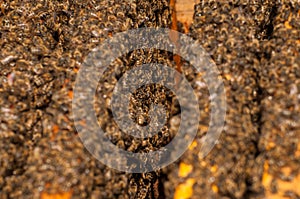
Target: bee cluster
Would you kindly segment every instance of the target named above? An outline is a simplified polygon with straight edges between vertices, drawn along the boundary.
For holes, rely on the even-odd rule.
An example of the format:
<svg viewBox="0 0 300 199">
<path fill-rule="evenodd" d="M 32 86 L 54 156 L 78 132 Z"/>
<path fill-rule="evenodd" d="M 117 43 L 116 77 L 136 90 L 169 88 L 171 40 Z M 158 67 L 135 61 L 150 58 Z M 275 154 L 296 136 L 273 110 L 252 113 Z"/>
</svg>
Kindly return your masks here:
<svg viewBox="0 0 300 199">
<path fill-rule="evenodd" d="M 199 156 L 197 150 L 188 151 L 186 155 L 181 160 L 194 166 L 193 171 L 188 177 L 195 179 L 193 198 L 201 196 L 205 198 L 262 198 L 269 188 L 264 186 L 263 174 L 270 173 L 275 176 L 272 181 L 272 193 L 276 194 L 280 188 L 279 180 L 293 180 L 299 173 L 299 158 L 295 157 L 299 142 L 300 128 L 296 121 L 299 117 L 299 74 L 300 63 L 299 56 L 299 40 L 300 36 L 299 27 L 299 1 L 214 1 L 204 0 L 195 6 L 194 22 L 191 28 L 191 36 L 197 39 L 214 60 L 223 78 L 226 89 L 227 113 L 224 130 L 217 144 L 208 156 L 196 163 L 192 157 Z M 170 182 L 173 186 L 171 190 L 183 182 L 173 173 L 177 170 L 170 173 Z M 285 190 L 284 195 L 294 198 L 300 197 L 296 193 L 290 190 Z M 289 176 L 283 176 L 282 167 L 292 168 Z M 204 123 L 204 128 L 208 128 L 208 123 Z M 268 170 L 266 172 L 266 165 L 270 165 Z M 208 118 L 208 113 L 202 115 Z"/>
<path fill-rule="evenodd" d="M 47 0 L 29 1 L 13 0 L 0 2 L 0 185 L 0 198 L 38 198 L 43 194 L 71 193 L 73 198 L 172 198 L 177 185 L 181 184 L 185 179 L 178 178 L 176 163 L 163 170 L 141 174 L 126 174 L 106 167 L 89 154 L 80 141 L 73 123 L 72 107 L 73 89 L 77 74 L 82 62 L 91 50 L 116 33 L 134 28 L 151 27 L 171 27 L 171 11 L 168 0 L 119 0 L 109 1 L 91 0 L 87 1 L 79 0 L 57 1 Z M 262 197 L 264 193 L 262 178 L 265 163 L 270 164 L 268 172 L 274 176 L 272 183 L 272 192 L 276 193 L 279 186 L 276 180 L 292 180 L 299 172 L 299 156 L 293 156 L 299 146 L 299 92 L 300 6 L 297 0 L 282 1 L 272 0 L 263 1 L 233 0 L 220 1 L 210 0 L 202 0 L 195 7 L 194 21 L 189 35 L 196 39 L 210 55 L 218 67 L 225 84 L 227 103 L 227 116 L 223 134 L 215 147 L 207 157 L 198 159 L 201 139 L 207 132 L 210 119 L 210 96 L 201 73 L 197 73 L 190 64 L 182 60 L 181 70 L 193 88 L 199 100 L 200 115 L 199 130 L 197 137 L 198 145 L 187 151 L 180 161 L 193 165 L 193 171 L 188 176 L 196 180 L 193 188 L 194 198 L 253 198 Z M 152 121 L 149 115 L 151 104 L 162 104 L 166 109 L 167 122 L 158 134 L 150 138 L 141 139 L 125 134 L 114 121 L 111 111 L 111 99 L 114 88 L 125 72 L 143 64 L 158 63 L 176 68 L 172 55 L 165 51 L 154 49 L 138 49 L 117 58 L 112 62 L 99 81 L 95 98 L 95 110 L 99 124 L 113 144 L 127 151 L 147 153 L 156 150 L 170 142 L 177 132 L 180 121 L 180 108 L 175 94 L 163 86 L 154 84 L 142 86 L 131 95 L 129 110 L 132 120 L 143 127 Z M 290 175 L 286 176 L 281 170 L 285 165 L 292 169 Z M 296 193 L 289 191 L 285 195 L 294 198 L 300 197 Z M 90 125 L 82 121 L 82 128 Z"/>
<path fill-rule="evenodd" d="M 267 172 L 274 176 L 269 189 L 274 193 L 278 193 L 283 192 L 283 196 L 294 198 L 299 198 L 299 192 L 286 190 L 282 191 L 279 181 L 294 181 L 300 172 L 299 161 L 300 161 L 299 152 L 300 133 L 299 118 L 300 109 L 299 105 L 300 99 L 299 91 L 300 87 L 300 76 L 299 72 L 300 66 L 300 22 L 300 7 L 299 2 L 292 2 L 278 6 L 277 11 L 278 15 L 273 19 L 273 30 L 272 37 L 267 41 L 262 44 L 267 56 L 264 60 L 260 72 L 260 77 L 259 82 L 260 86 L 265 92 L 265 97 L 261 102 L 263 112 L 261 118 L 262 123 L 261 128 L 261 136 L 259 142 L 259 149 L 266 152 L 266 163 L 269 167 Z M 283 172 L 283 168 L 290 168 L 290 172 Z"/>
<path fill-rule="evenodd" d="M 149 27 L 168 27 L 170 23 L 170 11 L 168 7 L 168 1 L 129 1 L 125 0 L 107 1 L 92 0 L 88 1 L 16 1 L 1 1 L 0 22 L 0 69 L 0 122 L 0 144 L 0 198 L 38 198 L 42 194 L 52 194 L 70 192 L 74 198 L 145 198 L 150 195 L 154 198 L 159 198 L 158 187 L 159 172 L 155 172 L 141 175 L 131 175 L 118 172 L 104 166 L 89 154 L 84 148 L 74 127 L 71 107 L 73 94 L 73 88 L 77 73 L 84 59 L 90 51 L 106 39 L 111 37 L 116 33 L 134 28 Z M 129 137 L 117 137 L 119 130 L 112 121 L 108 106 L 110 102 L 113 87 L 117 80 L 128 70 L 141 64 L 155 62 L 165 63 L 170 62 L 168 53 L 151 50 L 136 50 L 115 60 L 106 72 L 104 79 L 99 81 L 99 88 L 97 94 L 101 98 L 95 104 L 100 123 L 113 143 L 119 147 L 132 151 L 145 151 L 153 150 L 169 140 L 168 127 L 164 127 L 160 135 L 146 141 L 136 140 Z M 132 97 L 132 118 L 140 124 L 146 122 L 149 106 L 145 105 L 139 106 L 145 102 L 145 92 L 149 95 L 153 95 L 151 102 L 163 103 L 170 108 L 170 102 L 174 97 L 169 94 L 162 87 L 150 86 L 138 92 Z M 83 127 L 89 125 L 82 122 Z M 162 98 L 156 101 L 155 97 Z"/>
</svg>

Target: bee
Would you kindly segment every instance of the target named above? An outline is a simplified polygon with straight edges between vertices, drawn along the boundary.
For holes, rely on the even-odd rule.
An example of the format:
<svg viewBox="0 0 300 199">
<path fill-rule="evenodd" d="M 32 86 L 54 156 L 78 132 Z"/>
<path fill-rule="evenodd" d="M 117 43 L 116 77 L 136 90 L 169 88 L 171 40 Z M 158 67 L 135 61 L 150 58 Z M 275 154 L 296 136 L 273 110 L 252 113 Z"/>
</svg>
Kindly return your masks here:
<svg viewBox="0 0 300 199">
<path fill-rule="evenodd" d="M 49 18 L 51 16 L 48 10 L 43 8 L 42 8 L 36 11 L 36 17 L 41 18 L 39 19 L 45 20 Z"/>
<path fill-rule="evenodd" d="M 31 65 L 29 61 L 23 59 L 19 59 L 16 61 L 16 65 L 15 65 L 17 69 L 21 71 L 25 71 L 28 67 L 29 66 Z"/>
<path fill-rule="evenodd" d="M 124 12 L 120 11 L 116 13 L 116 17 L 120 19 L 124 19 L 125 17 L 125 16 Z"/>
<path fill-rule="evenodd" d="M 146 119 L 144 115 L 140 114 L 139 114 L 137 118 L 137 123 L 142 126 L 144 126 L 146 123 Z"/>
<path fill-rule="evenodd" d="M 5 2 L 1 1 L 0 6 L 1 12 L 4 16 L 6 14 L 6 10 L 10 9 L 9 8 L 9 4 L 8 4 Z"/>
<path fill-rule="evenodd" d="M 77 60 L 82 60 L 83 59 L 83 55 L 82 54 L 79 50 L 80 49 L 75 49 L 74 54 L 73 52 L 73 57 Z"/>
<path fill-rule="evenodd" d="M 31 130 L 37 122 L 41 117 L 42 116 L 42 112 L 39 110 L 35 112 L 33 113 L 34 112 L 30 112 L 26 113 L 26 119 L 25 126 L 27 130 Z"/>
<path fill-rule="evenodd" d="M 46 95 L 50 96 L 52 94 L 51 90 L 52 90 L 54 85 L 54 81 L 52 81 L 48 83 L 44 83 L 37 89 L 36 94 L 39 95 Z"/>
<path fill-rule="evenodd" d="M 8 30 L 10 29 L 11 25 L 11 21 L 10 20 L 6 18 L 2 18 L 2 28 Z"/>
<path fill-rule="evenodd" d="M 40 86 L 44 84 L 45 83 L 44 79 L 40 76 L 39 75 L 35 75 L 33 78 L 34 83 L 39 87 Z"/>
<path fill-rule="evenodd" d="M 149 194 L 147 188 L 139 188 L 139 190 L 137 194 L 137 198 L 142 199 L 143 199 L 147 198 L 148 194 Z"/>
<path fill-rule="evenodd" d="M 130 141 L 130 145 L 127 149 L 127 151 L 134 152 L 140 147 L 141 143 L 138 141 L 134 139 L 134 141 L 133 139 L 131 143 Z M 129 145 L 128 143 L 127 145 Z"/>
<path fill-rule="evenodd" d="M 44 45 L 40 45 L 36 47 L 31 47 L 31 52 L 33 55 L 37 55 L 42 56 L 40 55 L 44 56 L 48 54 L 48 50 Z"/>
<path fill-rule="evenodd" d="M 0 59 L 0 63 L 3 65 L 6 65 L 12 62 L 18 58 L 16 55 L 11 55 L 7 56 L 1 60 Z"/>
<path fill-rule="evenodd" d="M 125 144 L 123 140 L 119 140 L 116 145 L 120 148 L 124 150 L 125 148 Z"/>
<path fill-rule="evenodd" d="M 71 16 L 71 13 L 69 11 L 65 10 L 60 10 L 62 11 L 57 11 L 53 13 L 53 21 L 55 22 L 59 22 L 61 24 L 68 24 L 69 20 Z"/>
<path fill-rule="evenodd" d="M 137 183 L 136 183 L 134 178 L 131 178 L 129 182 L 129 186 L 128 191 L 131 199 L 132 198 L 136 198 L 137 190 L 138 192 L 138 187 Z"/>
<path fill-rule="evenodd" d="M 38 96 L 40 95 L 34 95 L 34 100 L 32 104 L 34 107 L 39 108 L 43 107 L 49 104 L 50 102 L 50 97 L 48 95 L 44 95 Z"/>
<path fill-rule="evenodd" d="M 29 104 L 25 102 L 18 102 L 16 105 L 16 109 L 21 112 L 23 112 L 29 110 Z"/>
<path fill-rule="evenodd" d="M 108 18 L 109 21 L 113 22 L 117 21 L 117 17 L 113 15 L 109 15 Z"/>
</svg>

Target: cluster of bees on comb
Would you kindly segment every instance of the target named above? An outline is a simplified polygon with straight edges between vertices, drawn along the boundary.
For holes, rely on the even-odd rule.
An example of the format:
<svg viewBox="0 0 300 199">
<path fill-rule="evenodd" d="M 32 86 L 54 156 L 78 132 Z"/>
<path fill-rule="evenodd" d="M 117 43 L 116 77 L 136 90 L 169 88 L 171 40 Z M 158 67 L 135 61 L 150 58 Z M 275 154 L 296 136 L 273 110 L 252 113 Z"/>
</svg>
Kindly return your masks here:
<svg viewBox="0 0 300 199">
<path fill-rule="evenodd" d="M 191 64 L 184 60 L 176 61 L 171 53 L 156 49 L 138 49 L 119 57 L 112 62 L 99 81 L 95 98 L 95 110 L 99 124 L 113 144 L 125 150 L 145 153 L 156 150 L 168 144 L 177 133 L 180 122 L 180 106 L 174 93 L 163 86 L 154 84 L 143 86 L 131 95 L 129 107 L 131 119 L 143 127 L 150 122 L 149 112 L 151 104 L 161 104 L 166 108 L 167 121 L 163 128 L 154 137 L 142 139 L 123 134 L 114 121 L 110 106 L 113 90 L 119 79 L 129 70 L 144 64 L 159 63 L 180 70 L 192 86 L 199 100 L 200 117 L 198 134 L 191 146 L 179 160 L 161 170 L 139 174 L 131 174 L 117 171 L 102 164 L 85 149 L 74 126 L 72 111 L 73 90 L 76 77 L 86 56 L 93 49 L 117 33 L 136 28 L 167 28 L 174 27 L 173 9 L 168 0 L 71 0 L 63 1 L 44 0 L 28 1 L 14 0 L 8 1 L 2 0 L 0 6 L 0 198 L 132 198 L 136 199 L 183 198 L 300 198 L 300 192 L 300 94 L 300 4 L 298 0 L 223 0 L 200 0 L 194 7 L 193 21 L 186 34 L 196 40 L 205 49 L 217 66 L 225 86 L 227 111 L 224 128 L 220 138 L 211 152 L 204 159 L 199 152 L 203 136 L 208 132 L 210 117 L 210 96 L 202 76 L 194 70 Z M 177 31 L 187 32 L 177 20 Z M 89 125 L 82 120 L 81 124 L 84 128 Z"/>
</svg>

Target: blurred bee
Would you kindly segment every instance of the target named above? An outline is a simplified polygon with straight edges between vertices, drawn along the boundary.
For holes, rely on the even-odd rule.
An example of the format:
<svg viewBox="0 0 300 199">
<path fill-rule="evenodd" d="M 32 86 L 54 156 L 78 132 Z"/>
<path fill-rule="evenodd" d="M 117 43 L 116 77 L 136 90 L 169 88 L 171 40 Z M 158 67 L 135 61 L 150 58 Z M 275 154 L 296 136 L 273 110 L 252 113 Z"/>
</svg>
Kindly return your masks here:
<svg viewBox="0 0 300 199">
<path fill-rule="evenodd" d="M 43 85 L 48 82 L 50 82 L 53 78 L 53 76 L 49 73 L 45 73 L 42 75 L 35 75 L 33 78 L 34 83 L 39 87 L 39 86 Z"/>
<path fill-rule="evenodd" d="M 1 60 L 0 59 L 0 63 L 3 65 L 6 65 L 17 59 L 17 56 L 13 55 L 8 55 L 10 56 L 7 56 Z"/>
</svg>

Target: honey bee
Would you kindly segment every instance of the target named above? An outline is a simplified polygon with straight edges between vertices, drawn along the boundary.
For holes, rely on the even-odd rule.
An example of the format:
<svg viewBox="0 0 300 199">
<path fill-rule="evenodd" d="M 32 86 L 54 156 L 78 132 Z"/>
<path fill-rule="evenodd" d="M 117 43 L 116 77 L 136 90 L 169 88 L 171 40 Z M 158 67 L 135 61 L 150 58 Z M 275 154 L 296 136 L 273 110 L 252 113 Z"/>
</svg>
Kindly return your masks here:
<svg viewBox="0 0 300 199">
<path fill-rule="evenodd" d="M 147 198 L 148 194 L 149 194 L 147 188 L 140 188 L 137 194 L 137 198 L 143 199 Z"/>
<path fill-rule="evenodd" d="M 43 78 L 38 75 L 35 75 L 33 78 L 34 83 L 38 86 L 40 86 L 44 84 L 45 82 Z"/>
<path fill-rule="evenodd" d="M 36 17 L 41 18 L 39 19 L 45 20 L 51 16 L 47 9 L 42 8 L 40 9 L 34 12 L 36 12 Z"/>
<path fill-rule="evenodd" d="M 136 183 L 134 178 L 132 178 L 131 180 L 130 178 L 128 191 L 131 198 L 135 198 L 136 194 L 138 190 L 138 186 L 137 183 Z"/>
<path fill-rule="evenodd" d="M 54 81 L 52 81 L 48 83 L 44 83 L 37 89 L 36 94 L 41 95 L 49 95 L 47 96 L 51 95 L 51 90 L 52 90 L 54 85 Z"/>
<path fill-rule="evenodd" d="M 140 114 L 139 116 L 138 114 L 138 119 L 137 120 L 138 124 L 142 126 L 143 125 L 146 123 L 146 120 L 144 116 Z"/>
<path fill-rule="evenodd" d="M 18 57 L 14 55 L 10 55 L 8 56 L 7 56 L 0 61 L 0 62 L 2 65 L 6 65 L 17 59 Z"/>
<path fill-rule="evenodd" d="M 132 142 L 130 142 L 130 145 L 127 149 L 127 151 L 135 152 L 139 147 L 140 146 L 140 142 L 139 142 L 136 140 L 132 140 Z"/>
</svg>

